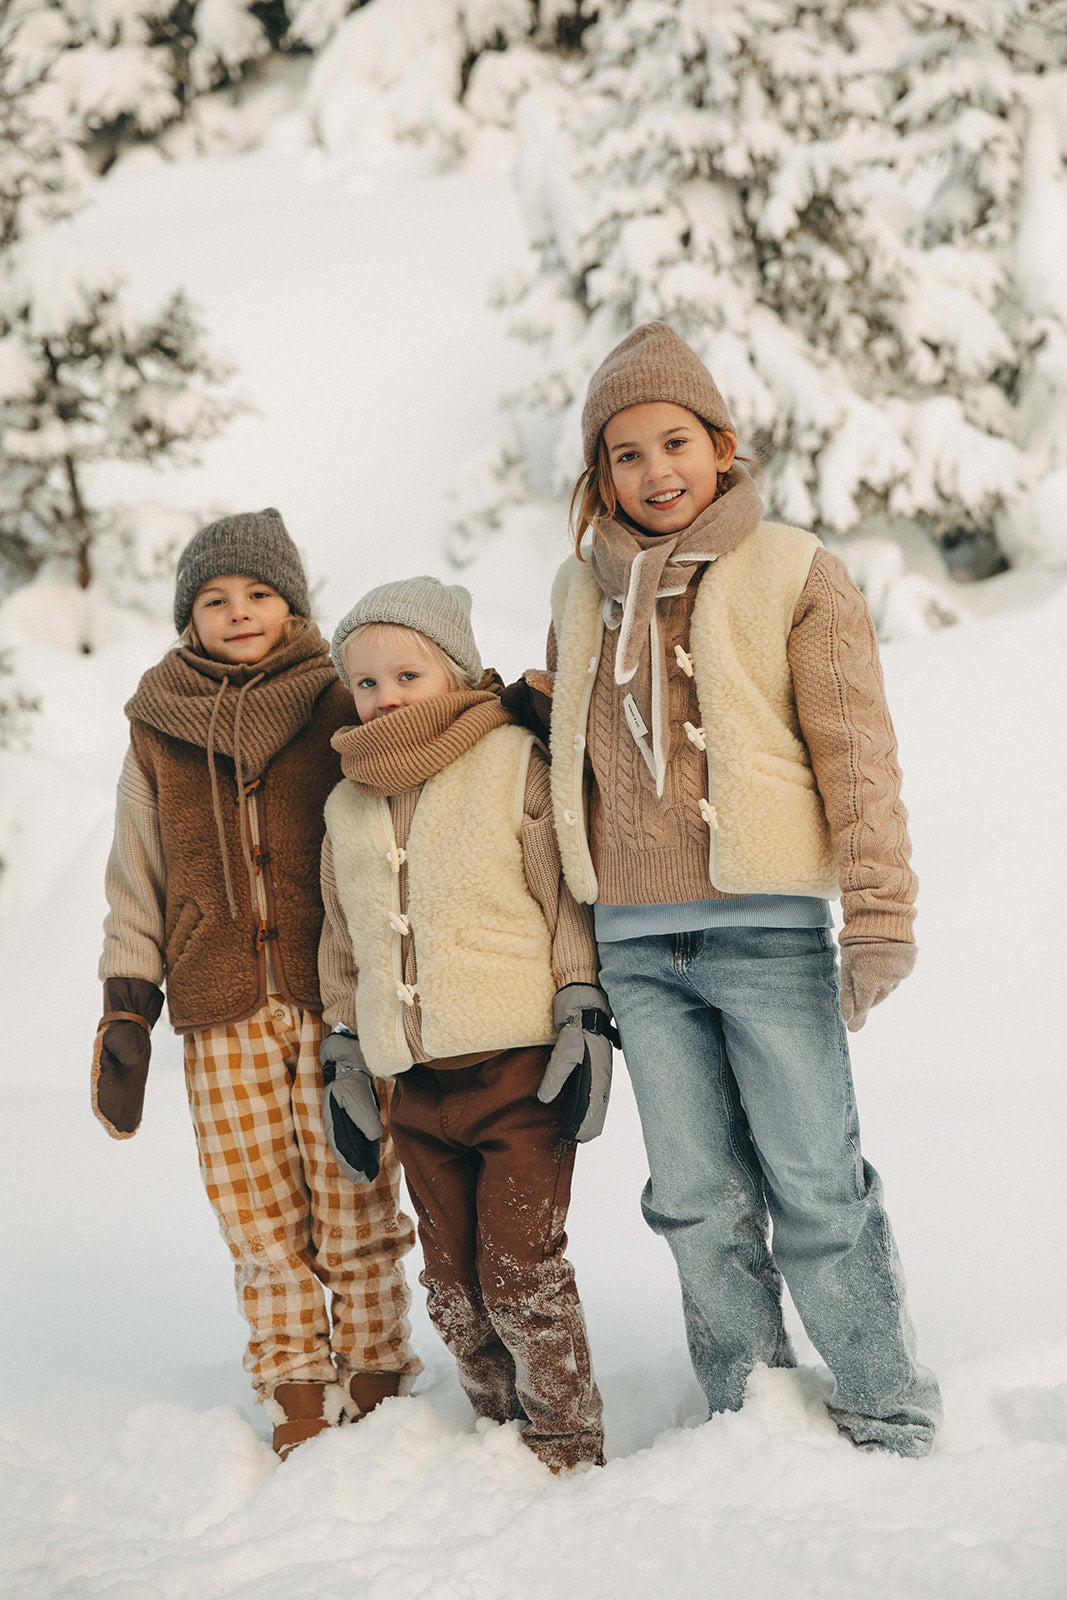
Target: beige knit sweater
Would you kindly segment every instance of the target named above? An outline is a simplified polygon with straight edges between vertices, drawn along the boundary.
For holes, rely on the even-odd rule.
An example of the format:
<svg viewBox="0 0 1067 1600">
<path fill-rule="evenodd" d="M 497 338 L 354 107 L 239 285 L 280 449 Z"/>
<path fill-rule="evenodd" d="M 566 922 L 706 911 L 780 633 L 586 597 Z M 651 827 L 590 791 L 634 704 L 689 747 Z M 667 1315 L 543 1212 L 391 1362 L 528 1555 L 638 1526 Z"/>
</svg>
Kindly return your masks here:
<svg viewBox="0 0 1067 1600">
<path fill-rule="evenodd" d="M 571 983 L 595 984 L 598 971 L 591 908 L 577 904 L 563 881 L 552 816 L 548 762 L 537 747 L 531 754 L 524 796 L 524 816 L 521 835 L 523 867 L 530 892 L 542 910 L 551 939 L 553 979 L 557 989 Z M 345 915 L 338 896 L 331 841 L 327 833 L 323 845 L 321 883 L 325 914 L 320 949 L 320 978 L 324 1021 L 331 1027 L 341 1024 L 357 1031 L 356 1000 L 358 977 Z M 412 821 L 422 786 L 388 799 L 397 846 L 406 850 Z M 416 994 L 415 1004 L 404 1009 L 405 1041 L 416 1063 L 431 1060 L 422 1042 L 421 1012 Z M 414 939 L 408 938 L 404 950 L 404 983 L 414 988 L 418 978 Z M 466 1066 L 487 1058 L 489 1052 L 434 1061 L 438 1068 Z M 402 911 L 406 914 L 408 903 L 408 875 L 406 863 L 400 864 L 399 889 Z"/>
<path fill-rule="evenodd" d="M 820 548 L 796 606 L 786 647 L 798 720 L 824 806 L 841 883 L 844 924 L 842 942 L 877 939 L 911 942 L 917 881 L 909 863 L 910 849 L 893 731 L 887 708 L 874 633 L 865 603 L 839 558 Z M 664 792 L 660 798 L 622 717 L 625 688 L 614 684 L 615 632 L 605 632 L 587 725 L 587 756 L 592 779 L 589 807 L 590 847 L 603 903 L 653 905 L 726 897 L 708 881 L 706 828 L 699 802 L 707 797 L 707 763 L 684 729 L 701 723 L 694 679 L 686 675 L 675 651 L 686 648 L 697 583 L 704 569 L 698 568 L 683 595 L 659 603 L 668 669 L 670 743 Z M 556 639 L 550 630 L 547 667 L 556 670 Z"/>
</svg>

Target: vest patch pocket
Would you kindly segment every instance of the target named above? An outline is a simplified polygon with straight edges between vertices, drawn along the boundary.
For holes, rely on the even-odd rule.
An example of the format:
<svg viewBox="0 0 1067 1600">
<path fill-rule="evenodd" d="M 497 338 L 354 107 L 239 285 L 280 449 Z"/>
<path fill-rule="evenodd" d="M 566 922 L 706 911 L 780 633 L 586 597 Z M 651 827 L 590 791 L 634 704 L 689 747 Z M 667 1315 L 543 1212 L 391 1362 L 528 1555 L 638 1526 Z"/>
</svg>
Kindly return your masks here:
<svg viewBox="0 0 1067 1600">
<path fill-rule="evenodd" d="M 455 938 L 457 948 L 475 950 L 494 955 L 527 958 L 535 957 L 543 951 L 543 941 L 535 936 L 524 933 L 511 927 L 482 926 L 457 930 Z"/>
<path fill-rule="evenodd" d="M 194 901 L 186 901 L 174 926 L 167 948 L 167 965 L 170 970 L 178 965 L 185 953 L 190 940 L 203 919 L 203 913 Z"/>
</svg>

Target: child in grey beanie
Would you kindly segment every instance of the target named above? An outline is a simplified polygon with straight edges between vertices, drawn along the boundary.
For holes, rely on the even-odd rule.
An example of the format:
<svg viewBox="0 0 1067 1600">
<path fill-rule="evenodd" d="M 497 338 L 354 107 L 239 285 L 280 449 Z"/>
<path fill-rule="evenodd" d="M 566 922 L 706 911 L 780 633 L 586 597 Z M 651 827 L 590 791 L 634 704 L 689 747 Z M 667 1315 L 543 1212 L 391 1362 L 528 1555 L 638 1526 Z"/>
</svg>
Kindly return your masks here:
<svg viewBox="0 0 1067 1600">
<path fill-rule="evenodd" d="M 524 1419 L 523 1440 L 553 1471 L 603 1461 L 601 1406 L 563 1228 L 576 1143 L 599 1134 L 606 1110 L 611 1066 L 610 1026 L 597 976 L 591 914 L 565 888 L 552 826 L 548 754 L 501 701 L 496 674 L 486 673 L 472 632 L 469 591 L 423 575 L 379 586 L 352 608 L 333 633 L 332 652 L 338 674 L 351 689 L 358 723 L 333 735 L 344 777 L 328 798 L 321 864 L 324 916 L 320 953 L 324 1021 L 334 1029 L 322 1042 L 323 1126 L 342 1169 L 360 1185 L 376 1178 L 384 1129 L 376 1080 L 390 1081 L 388 1122 L 420 1219 L 429 1315 L 458 1362 L 460 1379 L 478 1415 L 499 1422 Z"/>
<path fill-rule="evenodd" d="M 271 506 L 257 512 L 239 513 L 224 517 L 204 527 L 191 539 L 179 558 L 175 587 L 174 620 L 179 635 L 190 621 L 194 602 L 200 589 L 212 579 L 231 574 L 246 575 L 267 583 L 286 599 L 294 616 L 310 617 L 311 607 L 304 567 L 279 511 Z"/>
<path fill-rule="evenodd" d="M 483 672 L 481 659 L 471 626 L 471 595 L 463 585 L 446 586 L 433 576 L 422 575 L 385 584 L 368 592 L 336 626 L 331 645 L 331 653 L 340 678 L 347 687 L 351 687 L 345 659 L 345 645 L 352 635 L 364 627 L 377 624 L 413 629 L 437 646 L 456 667 L 468 686 L 477 686 Z"/>
</svg>

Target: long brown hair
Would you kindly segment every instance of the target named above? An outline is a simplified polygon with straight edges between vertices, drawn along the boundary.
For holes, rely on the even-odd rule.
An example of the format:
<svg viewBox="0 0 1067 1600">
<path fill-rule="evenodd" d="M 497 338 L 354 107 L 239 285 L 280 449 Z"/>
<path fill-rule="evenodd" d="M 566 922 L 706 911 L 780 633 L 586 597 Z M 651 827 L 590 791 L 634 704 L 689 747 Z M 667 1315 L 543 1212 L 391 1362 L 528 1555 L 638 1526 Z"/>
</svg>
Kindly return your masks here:
<svg viewBox="0 0 1067 1600">
<path fill-rule="evenodd" d="M 618 505 L 618 499 L 613 480 L 609 453 L 603 431 L 598 436 L 593 463 L 580 474 L 573 489 L 569 511 L 569 525 L 578 559 L 583 560 L 581 544 L 587 530 L 592 527 L 595 541 L 603 522 L 615 516 Z M 703 418 L 698 418 L 715 445 L 727 436 L 737 439 L 732 431 L 716 427 Z M 719 471 L 716 498 L 723 492 L 728 473 Z M 758 463 L 750 457 L 735 455 L 734 459 L 752 468 L 758 468 Z"/>
</svg>

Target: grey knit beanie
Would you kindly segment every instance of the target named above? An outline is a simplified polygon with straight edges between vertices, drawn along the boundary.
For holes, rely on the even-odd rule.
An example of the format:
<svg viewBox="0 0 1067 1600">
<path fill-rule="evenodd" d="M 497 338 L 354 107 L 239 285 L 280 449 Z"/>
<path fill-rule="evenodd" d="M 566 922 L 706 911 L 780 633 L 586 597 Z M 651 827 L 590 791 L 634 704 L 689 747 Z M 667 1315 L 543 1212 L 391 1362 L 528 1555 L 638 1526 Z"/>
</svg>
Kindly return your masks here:
<svg viewBox="0 0 1067 1600">
<path fill-rule="evenodd" d="M 422 575 L 378 586 L 363 597 L 339 623 L 332 638 L 331 651 L 338 674 L 346 686 L 351 687 L 343 655 L 344 642 L 358 629 L 371 624 L 389 624 L 413 629 L 437 644 L 461 670 L 472 686 L 482 678 L 482 664 L 471 626 L 470 617 L 472 602 L 470 592 L 461 585 L 446 586 L 432 576 Z"/>
<path fill-rule="evenodd" d="M 207 525 L 194 536 L 178 559 L 173 617 L 179 634 L 188 624 L 197 593 L 206 582 L 225 575 L 248 575 L 269 584 L 283 596 L 296 616 L 310 617 L 311 607 L 305 572 L 298 552 L 287 531 L 280 513 L 272 507 L 256 512 L 234 514 Z"/>
<path fill-rule="evenodd" d="M 594 463 L 598 438 L 604 425 L 617 411 L 646 402 L 665 401 L 681 405 L 714 426 L 735 431 L 726 405 L 708 370 L 692 350 L 668 324 L 658 321 L 641 325 L 613 349 L 591 378 L 582 415 L 583 448 L 587 468 Z"/>
</svg>

